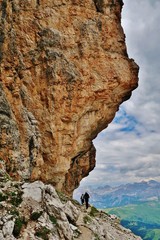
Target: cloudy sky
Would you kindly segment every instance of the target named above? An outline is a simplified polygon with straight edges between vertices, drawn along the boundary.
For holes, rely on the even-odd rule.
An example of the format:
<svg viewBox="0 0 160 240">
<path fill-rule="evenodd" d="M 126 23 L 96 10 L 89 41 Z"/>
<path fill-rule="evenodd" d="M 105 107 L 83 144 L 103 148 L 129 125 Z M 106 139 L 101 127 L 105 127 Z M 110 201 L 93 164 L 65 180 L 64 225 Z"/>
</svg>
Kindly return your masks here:
<svg viewBox="0 0 160 240">
<path fill-rule="evenodd" d="M 122 23 L 126 36 L 126 40 L 129 57 L 134 58 L 140 67 L 139 80 L 139 86 L 133 93 L 131 99 L 121 105 L 120 109 L 115 118 L 108 128 L 101 133 L 94 142 L 97 150 L 97 164 L 95 169 L 90 174 L 90 175 L 81 182 L 81 186 L 92 185 L 119 185 L 125 183 L 153 179 L 160 181 L 160 0 L 124 0 L 124 3 L 122 17 Z"/>
</svg>

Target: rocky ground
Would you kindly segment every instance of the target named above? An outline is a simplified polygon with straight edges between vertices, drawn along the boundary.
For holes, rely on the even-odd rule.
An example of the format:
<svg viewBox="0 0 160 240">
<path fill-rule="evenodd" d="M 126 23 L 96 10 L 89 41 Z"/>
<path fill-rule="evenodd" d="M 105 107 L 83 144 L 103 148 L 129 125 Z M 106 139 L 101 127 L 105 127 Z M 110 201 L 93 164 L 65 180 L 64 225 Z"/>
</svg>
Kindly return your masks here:
<svg viewBox="0 0 160 240">
<path fill-rule="evenodd" d="M 128 230 L 121 226 L 118 219 L 112 219 L 112 217 L 103 212 L 99 211 L 91 205 L 86 211 L 85 206 L 81 206 L 78 202 L 66 196 L 62 193 L 56 191 L 52 185 L 46 185 L 40 181 L 36 181 L 31 183 L 21 182 L 14 182 L 9 179 L 8 174 L 4 176 L 1 176 L 0 191 L 0 240 L 6 239 L 7 240 L 13 240 L 17 239 L 30 240 L 42 239 L 47 240 L 105 240 L 103 239 L 112 240 L 140 240 L 141 238 L 134 235 Z"/>
</svg>

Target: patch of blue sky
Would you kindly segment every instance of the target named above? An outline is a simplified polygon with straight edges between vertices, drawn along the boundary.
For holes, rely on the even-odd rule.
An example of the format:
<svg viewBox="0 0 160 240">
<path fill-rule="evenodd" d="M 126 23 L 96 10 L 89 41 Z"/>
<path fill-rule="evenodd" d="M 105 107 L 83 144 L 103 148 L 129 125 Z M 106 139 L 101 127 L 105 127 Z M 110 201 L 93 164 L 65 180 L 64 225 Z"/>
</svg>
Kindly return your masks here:
<svg viewBox="0 0 160 240">
<path fill-rule="evenodd" d="M 116 114 L 115 118 L 113 119 L 112 123 L 110 123 L 108 127 L 102 131 L 99 135 L 99 140 L 104 140 L 105 137 L 107 137 L 107 139 L 112 139 L 119 138 L 118 135 L 120 133 L 128 134 L 132 134 L 137 136 L 139 137 L 144 134 L 142 133 L 148 132 L 144 125 L 139 121 L 132 115 L 127 113 L 124 107 L 122 105 L 119 110 Z"/>
<path fill-rule="evenodd" d="M 136 131 L 136 127 L 138 123 L 136 119 L 134 117 L 130 116 L 126 116 L 126 121 L 124 123 L 125 126 L 120 129 L 120 131 L 125 132 L 129 132 Z"/>
<path fill-rule="evenodd" d="M 142 124 L 139 122 L 138 121 L 134 116 L 127 114 L 127 113 L 123 107 L 121 107 L 119 111 L 113 121 L 113 123 L 118 124 L 121 126 L 118 131 L 124 132 L 128 133 L 127 132 L 131 133 L 129 132 L 134 132 L 135 134 L 139 136 L 140 135 L 140 131 L 138 129 L 140 128 L 137 128 L 137 127 Z"/>
<path fill-rule="evenodd" d="M 118 124 L 123 121 L 124 121 L 125 116 L 127 115 L 126 112 L 123 107 L 120 107 L 119 110 L 116 115 L 113 121 L 113 123 L 118 123 Z"/>
</svg>

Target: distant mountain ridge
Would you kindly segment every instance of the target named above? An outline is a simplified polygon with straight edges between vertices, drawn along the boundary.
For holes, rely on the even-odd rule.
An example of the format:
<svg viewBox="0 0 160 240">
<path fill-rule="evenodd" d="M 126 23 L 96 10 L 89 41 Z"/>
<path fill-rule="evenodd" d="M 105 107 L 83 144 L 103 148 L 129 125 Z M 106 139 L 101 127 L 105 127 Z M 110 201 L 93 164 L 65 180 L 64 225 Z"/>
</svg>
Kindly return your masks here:
<svg viewBox="0 0 160 240">
<path fill-rule="evenodd" d="M 85 188 L 90 194 L 91 195 L 90 202 L 90 203 L 99 208 L 105 208 L 123 206 L 130 204 L 136 204 L 142 202 L 154 200 L 159 200 L 160 198 L 160 182 L 158 182 L 154 180 L 149 180 L 151 181 L 144 181 L 140 182 L 130 183 L 116 187 L 112 187 L 108 185 L 96 188 L 91 187 Z M 84 189 L 80 188 L 75 192 L 74 197 L 75 199 L 79 200 L 80 196 Z"/>
</svg>

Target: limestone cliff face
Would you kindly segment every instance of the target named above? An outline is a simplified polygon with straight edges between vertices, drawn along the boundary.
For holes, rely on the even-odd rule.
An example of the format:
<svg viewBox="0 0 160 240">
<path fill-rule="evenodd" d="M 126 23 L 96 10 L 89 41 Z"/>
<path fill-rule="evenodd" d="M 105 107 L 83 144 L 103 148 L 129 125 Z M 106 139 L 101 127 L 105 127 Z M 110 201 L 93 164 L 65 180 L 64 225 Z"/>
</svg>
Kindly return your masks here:
<svg viewBox="0 0 160 240">
<path fill-rule="evenodd" d="M 120 0 L 21 0 L 0 0 L 0 157 L 8 173 L 15 179 L 27 179 L 34 180 L 39 179 L 45 182 L 49 182 L 69 194 L 77 187 L 81 179 L 93 169 L 95 164 L 95 151 L 92 141 L 102 129 L 106 128 L 113 118 L 120 104 L 129 98 L 132 90 L 137 88 L 138 68 L 132 59 L 128 59 L 125 43 L 125 38 L 121 24 L 121 10 L 123 2 Z"/>
</svg>

